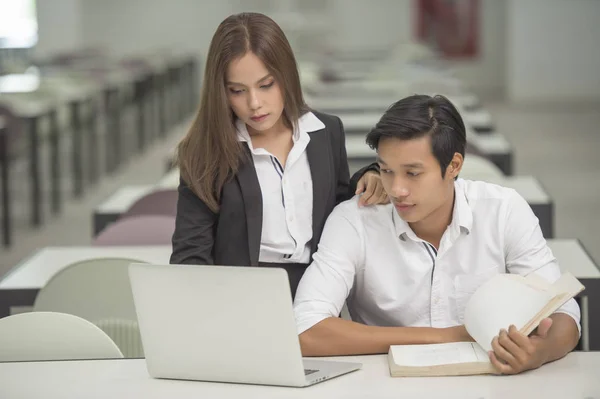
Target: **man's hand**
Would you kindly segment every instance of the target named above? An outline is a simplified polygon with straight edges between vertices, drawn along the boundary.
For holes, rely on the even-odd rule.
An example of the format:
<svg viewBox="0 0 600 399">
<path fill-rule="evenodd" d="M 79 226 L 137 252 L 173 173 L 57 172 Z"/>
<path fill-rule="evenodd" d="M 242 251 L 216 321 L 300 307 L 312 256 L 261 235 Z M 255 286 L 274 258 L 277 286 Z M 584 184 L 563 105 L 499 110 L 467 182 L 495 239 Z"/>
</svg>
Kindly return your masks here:
<svg viewBox="0 0 600 399">
<path fill-rule="evenodd" d="M 356 195 L 363 193 L 362 194 L 359 200 L 359 206 L 379 204 L 385 204 L 389 203 L 389 199 L 384 189 L 379 173 L 372 171 L 367 171 L 360 179 L 357 184 Z"/>
<path fill-rule="evenodd" d="M 508 330 L 501 330 L 498 336 L 493 339 L 492 344 L 492 350 L 489 354 L 491 362 L 499 374 L 517 374 L 527 370 L 535 369 L 547 362 L 548 357 L 547 353 L 546 338 L 553 322 L 551 318 L 545 318 L 540 324 L 536 330 L 528 337 L 519 332 L 515 326 L 511 325 Z"/>
</svg>

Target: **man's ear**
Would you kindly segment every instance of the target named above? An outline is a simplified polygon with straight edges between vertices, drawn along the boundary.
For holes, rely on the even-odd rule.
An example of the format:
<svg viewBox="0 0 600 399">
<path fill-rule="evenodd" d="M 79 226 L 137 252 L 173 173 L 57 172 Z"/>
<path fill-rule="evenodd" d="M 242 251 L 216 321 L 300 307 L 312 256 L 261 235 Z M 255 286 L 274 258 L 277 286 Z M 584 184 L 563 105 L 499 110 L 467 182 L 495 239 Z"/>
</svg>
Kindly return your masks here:
<svg viewBox="0 0 600 399">
<path fill-rule="evenodd" d="M 463 156 L 459 153 L 454 153 L 454 155 L 447 168 L 446 172 L 450 178 L 455 179 L 459 174 L 462 168 L 464 160 Z"/>
</svg>

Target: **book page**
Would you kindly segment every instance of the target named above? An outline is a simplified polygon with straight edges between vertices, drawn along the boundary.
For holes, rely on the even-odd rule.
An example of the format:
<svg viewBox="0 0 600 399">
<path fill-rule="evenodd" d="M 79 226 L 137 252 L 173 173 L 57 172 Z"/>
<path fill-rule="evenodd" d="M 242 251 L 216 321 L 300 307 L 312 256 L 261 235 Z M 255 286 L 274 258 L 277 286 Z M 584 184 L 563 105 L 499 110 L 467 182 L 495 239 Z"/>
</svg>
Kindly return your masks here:
<svg viewBox="0 0 600 399">
<path fill-rule="evenodd" d="M 543 319 L 548 317 L 569 300 L 585 289 L 585 287 L 569 272 L 565 273 L 550 287 L 549 291 L 555 294 L 551 301 L 547 303 L 545 307 L 528 322 L 521 330 L 523 334 L 528 335 L 536 328 Z M 525 279 L 529 280 L 530 275 Z"/>
<path fill-rule="evenodd" d="M 467 342 L 461 342 L 457 343 L 434 344 L 420 345 L 394 345 L 389 348 L 396 365 L 403 367 L 422 367 L 464 363 L 483 362 L 489 362 L 489 358 L 484 350 L 475 343 Z"/>
<path fill-rule="evenodd" d="M 533 318 L 539 313 L 554 296 L 554 291 L 542 290 L 542 281 L 536 280 L 532 283 L 525 281 L 525 277 L 519 275 L 499 274 L 485 283 L 472 295 L 465 309 L 464 320 L 468 332 L 485 351 L 491 351 L 491 342 L 501 329 L 507 329 L 512 324 L 520 330 Z M 546 283 L 549 290 L 550 284 Z"/>
<path fill-rule="evenodd" d="M 555 294 L 568 294 L 568 296 L 572 297 L 576 296 L 579 292 L 583 291 L 585 287 L 580 283 L 578 279 L 568 272 L 564 272 L 558 280 L 553 283 L 550 288 Z"/>
</svg>

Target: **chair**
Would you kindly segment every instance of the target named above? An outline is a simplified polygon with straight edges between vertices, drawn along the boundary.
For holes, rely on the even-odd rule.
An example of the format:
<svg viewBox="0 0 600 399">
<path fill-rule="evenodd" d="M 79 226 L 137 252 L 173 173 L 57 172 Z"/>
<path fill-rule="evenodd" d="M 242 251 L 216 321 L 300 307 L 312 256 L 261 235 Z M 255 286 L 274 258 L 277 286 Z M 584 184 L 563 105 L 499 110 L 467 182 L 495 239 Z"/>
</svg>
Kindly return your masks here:
<svg viewBox="0 0 600 399">
<path fill-rule="evenodd" d="M 92 245 L 99 246 L 129 245 L 171 245 L 172 236 L 175 229 L 175 217 L 162 215 L 140 215 L 120 219 L 108 226 L 97 235 L 93 240 Z"/>
<path fill-rule="evenodd" d="M 0 319 L 0 361 L 32 361 L 82 359 L 100 359 L 123 358 L 122 353 L 110 337 L 99 328 L 90 322 L 74 315 L 50 312 L 32 312 L 18 314 Z"/>
<path fill-rule="evenodd" d="M 104 258 L 81 261 L 68 266 L 53 276 L 39 292 L 33 306 L 34 311 L 50 311 L 66 313 L 83 318 L 97 325 L 112 338 L 126 356 L 139 357 L 142 352 L 136 313 L 129 279 L 128 268 L 131 263 L 141 263 L 137 260 L 122 258 Z"/>
<path fill-rule="evenodd" d="M 103 320 L 97 320 L 93 322 L 97 326 L 112 339 L 122 352 L 125 358 L 143 358 L 144 354 L 142 342 L 137 320 L 109 319 L 105 319 Z"/>
<path fill-rule="evenodd" d="M 177 190 L 167 189 L 150 192 L 135 202 L 120 218 L 125 218 L 140 215 L 157 215 L 176 216 L 177 210 L 178 193 Z"/>
<path fill-rule="evenodd" d="M 109 319 L 137 320 L 128 273 L 128 268 L 131 263 L 141 263 L 137 260 L 122 258 L 99 258 L 86 260 L 69 265 L 54 275 L 39 292 L 33 306 L 34 311 L 54 311 L 76 315 L 90 321 Z"/>
</svg>

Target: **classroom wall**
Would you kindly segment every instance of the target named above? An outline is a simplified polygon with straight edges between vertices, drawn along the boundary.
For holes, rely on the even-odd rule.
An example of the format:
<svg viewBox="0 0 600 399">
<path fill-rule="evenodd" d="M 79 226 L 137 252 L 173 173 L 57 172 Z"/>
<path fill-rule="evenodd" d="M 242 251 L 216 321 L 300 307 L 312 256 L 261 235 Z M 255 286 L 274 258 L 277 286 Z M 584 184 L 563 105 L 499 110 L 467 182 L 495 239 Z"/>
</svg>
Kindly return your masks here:
<svg viewBox="0 0 600 399">
<path fill-rule="evenodd" d="M 82 0 L 43 0 L 36 2 L 36 9 L 38 21 L 38 41 L 33 53 L 37 57 L 44 57 L 59 52 L 70 50 L 84 46 L 83 33 L 83 5 Z"/>
<path fill-rule="evenodd" d="M 413 4 L 411 0 L 373 0 L 369 2 L 361 0 L 224 0 L 220 1 L 200 0 L 102 0 L 54 0 L 38 2 L 41 40 L 36 53 L 46 54 L 55 50 L 97 45 L 109 47 L 117 56 L 162 47 L 195 52 L 200 56 L 206 53 L 210 38 L 219 22 L 231 13 L 249 10 L 265 12 L 281 22 L 287 32 L 292 36 L 292 27 L 300 20 L 299 16 L 306 16 L 304 23 L 322 23 L 328 33 L 315 38 L 320 44 L 350 50 L 369 48 L 376 46 L 386 47 L 412 37 L 413 28 L 412 24 Z M 477 92 L 499 93 L 504 85 L 505 20 L 505 1 L 482 0 L 482 39 L 481 56 L 475 60 L 452 62 L 458 75 Z M 289 11 L 296 12 L 290 16 Z"/>
<path fill-rule="evenodd" d="M 479 55 L 476 59 L 460 60 L 451 62 L 458 77 L 475 92 L 484 97 L 499 98 L 505 96 L 506 74 L 506 35 L 507 23 L 506 0 L 480 0 L 480 26 Z"/>
<path fill-rule="evenodd" d="M 162 47 L 194 52 L 200 56 L 206 54 L 210 38 L 219 22 L 229 14 L 246 10 L 266 12 L 277 19 L 291 36 L 293 27 L 305 15 L 304 23 L 321 24 L 327 33 L 310 40 L 319 40 L 320 44 L 349 50 L 370 48 L 375 45 L 385 47 L 412 37 L 413 2 L 409 0 L 273 0 L 169 0 L 54 0 L 38 2 L 40 39 L 35 55 L 93 45 L 107 46 L 118 56 Z M 600 0 L 481 0 L 481 47 L 478 59 L 451 62 L 458 76 L 478 94 L 494 96 L 506 95 L 510 101 L 550 101 L 559 99 L 574 100 L 600 98 L 600 52 L 596 43 L 600 37 Z"/>
<path fill-rule="evenodd" d="M 210 38 L 219 23 L 229 12 L 230 7 L 227 1 L 193 0 L 105 0 L 101 1 L 91 0 L 81 0 L 83 7 L 84 40 L 87 44 L 105 46 L 118 56 L 122 56 L 136 52 L 142 52 L 160 48 L 169 48 L 203 54 L 207 51 Z"/>
<path fill-rule="evenodd" d="M 508 0 L 507 51 L 506 67 L 507 71 L 507 96 L 510 101 L 519 102 L 600 100 L 600 0 Z"/>
</svg>

